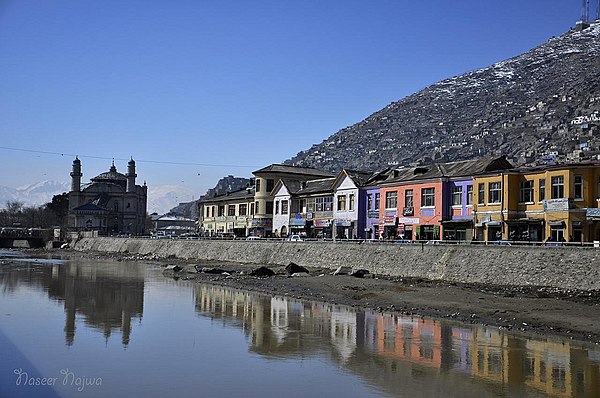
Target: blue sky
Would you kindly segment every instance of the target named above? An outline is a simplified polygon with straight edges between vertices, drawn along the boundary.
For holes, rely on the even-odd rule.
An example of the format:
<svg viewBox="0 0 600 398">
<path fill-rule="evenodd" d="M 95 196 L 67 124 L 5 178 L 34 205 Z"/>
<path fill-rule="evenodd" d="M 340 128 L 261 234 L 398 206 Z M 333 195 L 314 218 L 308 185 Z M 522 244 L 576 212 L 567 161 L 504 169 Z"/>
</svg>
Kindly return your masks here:
<svg viewBox="0 0 600 398">
<path fill-rule="evenodd" d="M 515 56 L 569 30 L 581 16 L 581 0 L 426 1 L 376 0 L 232 1 L 184 0 L 160 1 L 0 0 L 0 184 L 13 187 L 49 179 L 68 182 L 73 153 L 81 157 L 85 181 L 107 169 L 113 156 L 118 170 L 125 173 L 126 159 L 136 159 L 139 179 L 151 185 L 180 184 L 201 195 L 224 175 L 249 176 L 253 170 L 286 159 L 380 109 L 435 82 Z M 6 147 L 51 153 L 14 151 Z"/>
</svg>

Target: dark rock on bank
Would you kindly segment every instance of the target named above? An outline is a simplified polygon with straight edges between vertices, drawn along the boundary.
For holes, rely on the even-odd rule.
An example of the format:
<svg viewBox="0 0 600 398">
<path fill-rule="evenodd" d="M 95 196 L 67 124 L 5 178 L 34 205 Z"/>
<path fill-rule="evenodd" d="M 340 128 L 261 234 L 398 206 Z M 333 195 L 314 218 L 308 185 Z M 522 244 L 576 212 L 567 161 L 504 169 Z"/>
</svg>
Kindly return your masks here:
<svg viewBox="0 0 600 398">
<path fill-rule="evenodd" d="M 290 262 L 285 268 L 286 271 L 288 275 L 292 275 L 296 273 L 309 273 L 308 269 L 293 262 Z"/>
<path fill-rule="evenodd" d="M 258 268 L 251 271 L 250 274 L 252 276 L 265 277 L 269 277 L 275 275 L 275 272 L 267 267 L 262 266 Z"/>
</svg>

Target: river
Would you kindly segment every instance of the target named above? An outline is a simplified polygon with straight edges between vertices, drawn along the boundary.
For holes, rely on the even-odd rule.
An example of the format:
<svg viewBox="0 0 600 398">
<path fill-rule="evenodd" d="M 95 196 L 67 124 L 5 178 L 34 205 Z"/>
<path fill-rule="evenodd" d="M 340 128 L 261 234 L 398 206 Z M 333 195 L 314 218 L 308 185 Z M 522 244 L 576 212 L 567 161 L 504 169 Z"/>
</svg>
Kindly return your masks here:
<svg viewBox="0 0 600 398">
<path fill-rule="evenodd" d="M 405 317 L 319 302 L 303 301 L 166 278 L 158 265 L 89 259 L 29 258 L 27 253 L 0 250 L 0 397 L 119 397 L 123 396 L 234 397 L 600 397 L 600 347 L 550 336 L 542 339 L 527 338 L 491 327 L 465 325 L 418 317 Z"/>
</svg>

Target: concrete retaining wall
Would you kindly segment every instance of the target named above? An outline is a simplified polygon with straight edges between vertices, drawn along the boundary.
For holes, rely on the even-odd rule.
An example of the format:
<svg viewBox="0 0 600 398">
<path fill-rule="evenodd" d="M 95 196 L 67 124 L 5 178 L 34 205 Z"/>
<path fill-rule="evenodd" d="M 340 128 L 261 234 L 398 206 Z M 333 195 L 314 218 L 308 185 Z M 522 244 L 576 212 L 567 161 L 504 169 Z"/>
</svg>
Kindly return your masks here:
<svg viewBox="0 0 600 398">
<path fill-rule="evenodd" d="M 143 255 L 154 254 L 161 257 L 171 256 L 184 259 L 213 260 L 272 265 L 286 265 L 292 261 L 305 266 L 326 267 L 334 270 L 341 265 L 365 269 L 372 273 L 471 283 L 488 283 L 504 285 L 538 285 L 574 289 L 600 289 L 600 248 L 562 247 L 538 247 L 446 245 L 426 245 L 362 243 L 239 241 L 156 240 L 129 238 L 84 238 L 75 243 L 74 248 L 80 251 L 92 251 L 139 254 Z"/>
</svg>

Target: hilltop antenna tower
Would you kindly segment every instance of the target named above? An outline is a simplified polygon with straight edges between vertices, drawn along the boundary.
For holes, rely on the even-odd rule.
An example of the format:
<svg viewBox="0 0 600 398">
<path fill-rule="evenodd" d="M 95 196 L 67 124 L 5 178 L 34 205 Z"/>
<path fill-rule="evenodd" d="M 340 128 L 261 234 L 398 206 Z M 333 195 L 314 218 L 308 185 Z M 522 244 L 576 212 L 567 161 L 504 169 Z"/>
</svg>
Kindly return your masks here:
<svg viewBox="0 0 600 398">
<path fill-rule="evenodd" d="M 589 21 L 589 0 L 582 0 L 582 13 L 581 20 L 584 24 L 585 23 Z"/>
</svg>

